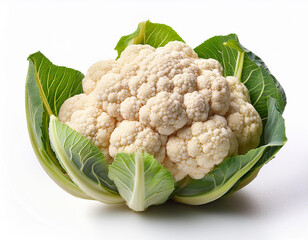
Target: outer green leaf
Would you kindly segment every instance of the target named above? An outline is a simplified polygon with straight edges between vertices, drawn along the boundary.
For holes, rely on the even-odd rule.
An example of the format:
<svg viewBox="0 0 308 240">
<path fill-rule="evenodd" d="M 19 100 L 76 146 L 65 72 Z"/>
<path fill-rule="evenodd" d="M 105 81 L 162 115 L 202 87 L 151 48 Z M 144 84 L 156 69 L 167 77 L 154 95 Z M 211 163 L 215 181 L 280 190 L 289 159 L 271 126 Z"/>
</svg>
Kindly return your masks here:
<svg viewBox="0 0 308 240">
<path fill-rule="evenodd" d="M 138 27 L 136 31 L 129 35 L 123 36 L 118 42 L 115 48 L 118 52 L 118 59 L 122 51 L 128 46 L 134 44 L 147 44 L 152 46 L 156 48 L 164 46 L 171 41 L 180 41 L 184 42 L 182 38 L 170 27 L 164 24 L 152 23 L 149 20 L 144 22 L 139 23 Z"/>
<path fill-rule="evenodd" d="M 119 153 L 110 167 L 109 176 L 115 183 L 121 195 L 125 200 L 128 206 L 135 211 L 143 211 L 151 205 L 156 205 L 164 203 L 168 198 L 174 189 L 174 181 L 172 176 L 168 170 L 163 167 L 156 161 L 154 157 L 149 154 L 144 153 L 125 154 L 127 153 Z"/>
<path fill-rule="evenodd" d="M 285 127 L 283 117 L 278 117 L 282 115 L 281 110 L 277 103 L 273 98 L 269 98 L 269 102 L 270 106 L 275 106 L 277 110 L 273 113 L 279 115 L 275 117 L 269 118 L 263 130 L 263 140 L 265 144 L 269 142 L 276 142 L 277 144 L 270 147 L 266 147 L 262 156 L 259 160 L 229 191 L 228 194 L 230 194 L 240 189 L 248 184 L 255 178 L 262 167 L 268 162 L 273 159 L 276 153 L 281 149 L 284 144 L 279 144 L 280 142 L 280 138 L 285 140 L 283 143 L 285 143 L 287 140 L 285 133 Z M 274 131 L 282 131 L 279 133 L 284 135 L 279 136 L 278 134 L 274 135 Z M 282 129 L 273 128 L 276 126 L 283 126 L 284 126 L 283 132 Z"/>
<path fill-rule="evenodd" d="M 263 165 L 266 161 L 270 159 L 268 154 L 275 152 L 284 145 L 287 140 L 285 133 L 285 127 L 284 120 L 276 104 L 276 100 L 272 98 L 269 98 L 268 103 L 268 120 L 264 128 L 264 141 L 267 144 L 256 149 L 250 150 L 247 154 L 230 158 L 227 159 L 220 164 L 209 174 L 202 179 L 193 181 L 185 187 L 177 192 L 174 198 L 176 201 L 192 205 L 198 205 L 207 203 L 216 200 L 228 192 L 237 182 L 241 177 L 248 173 L 251 169 L 255 168 L 257 169 Z"/>
<path fill-rule="evenodd" d="M 76 184 L 87 194 L 95 199 L 104 203 L 122 203 L 123 201 L 120 195 L 116 192 L 116 188 L 113 183 L 108 177 L 108 166 L 104 159 L 104 156 L 100 150 L 96 147 L 86 138 L 65 124 L 58 121 L 54 116 L 50 116 L 49 133 L 52 146 L 61 164 Z"/>
<path fill-rule="evenodd" d="M 287 101 L 286 95 L 284 90 L 280 84 L 277 80 L 271 73 L 267 66 L 266 65 L 263 60 L 256 55 L 254 53 L 242 46 L 241 46 L 247 54 L 249 58 L 250 59 L 256 64 L 261 67 L 262 67 L 269 73 L 273 80 L 276 86 L 279 91 L 282 98 L 284 105 L 283 103 L 283 108 L 281 108 L 282 113 L 286 105 Z M 277 106 L 280 107 L 280 105 Z"/>
<path fill-rule="evenodd" d="M 244 52 L 243 67 L 241 75 L 241 81 L 245 84 L 249 91 L 252 104 L 258 112 L 265 123 L 268 111 L 267 106 L 267 97 L 271 97 L 277 100 L 278 107 L 283 110 L 286 104 L 286 98 L 283 90 L 274 77 L 269 73 L 268 69 L 262 60 L 257 56 L 239 44 L 239 43 L 238 38 L 234 33 L 226 36 L 216 36 L 209 39 L 194 49 L 200 58 L 213 58 L 219 61 L 222 65 L 224 69 L 224 76 L 232 76 L 236 75 L 236 68 L 238 60 L 238 50 L 242 49 Z M 228 42 L 230 44 L 223 44 Z M 235 46 L 236 41 L 238 44 Z"/>
<path fill-rule="evenodd" d="M 55 66 L 39 52 L 38 52 L 29 56 L 29 66 L 26 83 L 25 100 L 26 113 L 28 129 L 31 142 L 36 155 L 40 163 L 49 176 L 61 187 L 66 191 L 77 197 L 91 199 L 88 195 L 87 195 L 74 184 L 60 165 L 54 153 L 50 147 L 48 130 L 49 116 L 53 111 L 57 113 L 64 100 L 82 91 L 81 86 L 81 82 L 83 75 L 79 72 L 68 68 Z"/>
<path fill-rule="evenodd" d="M 58 116 L 59 109 L 65 100 L 70 97 L 83 92 L 82 87 L 82 80 L 85 76 L 80 72 L 69 68 L 57 66 L 53 64 L 40 52 L 36 52 L 28 57 L 28 60 L 32 62 L 34 66 L 35 70 L 34 74 L 35 76 L 35 80 L 39 89 L 41 98 L 42 98 L 45 107 L 49 115 L 53 115 Z"/>
<path fill-rule="evenodd" d="M 270 161 L 270 160 L 274 158 L 275 154 L 282 148 L 282 144 L 281 146 L 275 146 L 267 147 L 264 151 L 262 156 L 259 160 L 243 177 L 237 181 L 235 185 L 230 189 L 226 195 L 232 194 L 233 193 L 239 190 L 247 185 L 253 180 L 256 178 L 259 172 L 263 165 Z"/>
</svg>

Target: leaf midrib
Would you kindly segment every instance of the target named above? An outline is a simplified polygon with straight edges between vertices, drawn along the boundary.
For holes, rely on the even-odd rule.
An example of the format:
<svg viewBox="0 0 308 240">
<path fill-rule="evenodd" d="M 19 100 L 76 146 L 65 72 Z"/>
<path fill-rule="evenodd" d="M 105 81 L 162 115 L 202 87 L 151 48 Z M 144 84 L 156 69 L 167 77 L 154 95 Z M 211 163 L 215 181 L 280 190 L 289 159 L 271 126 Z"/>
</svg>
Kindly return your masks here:
<svg viewBox="0 0 308 240">
<path fill-rule="evenodd" d="M 36 84 L 37 84 L 42 101 L 45 108 L 48 114 L 48 116 L 49 116 L 53 115 L 52 111 L 49 105 L 45 94 L 42 86 L 40 82 L 39 75 L 39 69 L 37 69 L 36 64 L 36 62 L 34 61 L 32 61 L 34 65 L 35 70 L 34 72 Z M 43 64 L 43 60 L 42 63 L 40 64 Z"/>
</svg>

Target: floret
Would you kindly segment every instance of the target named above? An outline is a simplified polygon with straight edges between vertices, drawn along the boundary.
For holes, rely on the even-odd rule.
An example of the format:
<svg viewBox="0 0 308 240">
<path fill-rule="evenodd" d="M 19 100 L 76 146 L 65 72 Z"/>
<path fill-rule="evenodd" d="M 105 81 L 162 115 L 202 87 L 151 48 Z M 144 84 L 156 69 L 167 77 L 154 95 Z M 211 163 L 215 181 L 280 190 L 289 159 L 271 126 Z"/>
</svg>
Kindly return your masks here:
<svg viewBox="0 0 308 240">
<path fill-rule="evenodd" d="M 155 52 L 155 48 L 152 47 L 148 45 L 135 44 L 137 45 L 133 45 L 127 46 L 123 52 L 122 52 L 120 57 L 117 62 L 122 65 L 126 66 L 138 64 L 140 62 L 149 55 L 153 52 Z"/>
<path fill-rule="evenodd" d="M 197 88 L 201 94 L 203 94 L 209 103 L 210 105 L 211 110 L 213 114 L 218 114 L 222 116 L 224 116 L 228 110 L 229 108 L 230 96 L 230 92 L 229 85 L 227 81 L 220 73 L 217 69 L 211 70 L 213 71 L 207 70 L 203 71 L 203 74 L 198 77 L 197 80 Z"/>
<path fill-rule="evenodd" d="M 145 152 L 150 154 L 154 156 L 157 161 L 162 161 L 165 156 L 165 137 L 161 136 L 156 132 L 150 128 L 147 127 L 141 123 L 136 121 L 131 121 L 123 120 L 115 129 L 111 135 L 110 139 L 109 154 L 113 157 L 115 157 L 117 153 L 122 152 L 132 153 L 137 152 Z"/>
<path fill-rule="evenodd" d="M 99 101 L 101 108 L 107 112 L 110 116 L 115 117 L 119 120 L 123 119 L 122 118 L 120 112 L 120 104 L 127 98 L 131 96 L 127 83 L 121 74 L 106 74 L 100 80 L 96 89 L 97 93 L 99 97 Z"/>
<path fill-rule="evenodd" d="M 230 100 L 237 99 L 239 98 L 245 101 L 246 102 L 250 103 L 250 99 L 249 92 L 246 86 L 237 78 L 232 76 L 225 77 L 228 82 L 230 91 Z"/>
<path fill-rule="evenodd" d="M 139 111 L 142 105 L 140 99 L 139 101 L 135 96 L 127 98 L 121 103 L 120 108 L 120 113 L 123 119 L 128 120 L 134 120 L 138 121 L 139 119 Z"/>
<path fill-rule="evenodd" d="M 162 162 L 163 166 L 169 170 L 173 177 L 176 182 L 182 180 L 185 176 L 186 178 L 187 174 L 186 171 L 182 170 L 184 169 L 184 167 L 180 168 L 179 165 L 181 164 L 177 164 L 171 161 L 169 161 L 171 160 L 167 158 Z M 200 167 L 198 166 L 196 166 L 196 171 L 199 171 Z M 196 175 L 198 175 L 197 173 Z"/>
<path fill-rule="evenodd" d="M 83 89 L 84 93 L 89 94 L 93 91 L 96 87 L 97 82 L 101 79 L 101 77 L 108 73 L 120 73 L 121 71 L 122 66 L 118 64 L 115 60 L 109 59 L 111 60 L 103 60 L 96 63 L 91 66 L 82 82 Z"/>
<path fill-rule="evenodd" d="M 241 99 L 233 100 L 230 105 L 230 109 L 226 116 L 227 121 L 228 125 L 235 135 L 238 141 L 239 145 L 238 150 L 239 154 L 243 154 L 247 153 L 251 149 L 255 148 L 259 145 L 260 139 L 262 132 L 262 120 L 257 112 L 251 104 Z"/>
<path fill-rule="evenodd" d="M 196 122 L 200 121 L 202 122 L 207 120 L 209 113 L 209 105 L 207 101 L 203 95 L 196 91 L 194 92 L 185 94 L 184 97 L 184 104 L 186 108 L 186 111 L 188 119 L 188 123 Z"/>
<path fill-rule="evenodd" d="M 208 71 L 208 70 L 212 71 L 213 70 L 217 70 L 221 76 L 222 74 L 223 76 L 223 68 L 222 66 L 217 60 L 213 59 L 198 59 L 196 60 L 195 61 L 195 65 L 196 63 L 198 67 L 202 72 L 204 71 Z"/>
<path fill-rule="evenodd" d="M 209 120 L 205 122 L 196 122 L 191 125 L 191 127 L 186 127 L 179 130 L 176 134 L 168 139 L 166 146 L 166 157 L 180 169 L 193 178 L 198 179 L 203 177 L 216 165 L 223 161 L 227 157 L 232 156 L 237 154 L 237 141 L 235 136 L 227 125 L 225 118 L 218 115 L 216 115 L 209 118 Z M 180 180 L 180 176 L 175 176 L 176 180 Z"/>
<path fill-rule="evenodd" d="M 226 115 L 227 122 L 230 128 L 234 133 L 238 141 L 239 146 L 238 148 L 239 154 L 243 154 L 247 153 L 251 149 L 256 148 L 259 144 L 262 131 L 262 121 L 258 113 L 250 103 L 250 99 L 248 90 L 244 84 L 240 82 L 237 78 L 233 77 L 227 77 L 227 81 L 229 82 L 231 93 L 231 100 L 229 109 Z"/>
<path fill-rule="evenodd" d="M 169 135 L 181 128 L 187 123 L 187 118 L 184 105 L 183 104 L 183 96 L 177 93 L 160 92 L 154 97 L 148 100 L 146 105 L 140 109 L 140 122 L 144 123 L 145 125 L 149 125 L 157 130 L 161 134 L 165 135 Z"/>
<path fill-rule="evenodd" d="M 159 48 L 159 51 L 174 52 L 175 52 L 181 55 L 182 58 L 197 58 L 198 56 L 194 50 L 189 46 L 186 44 L 182 42 L 176 41 L 172 41 L 170 42 L 162 48 Z"/>
<path fill-rule="evenodd" d="M 59 120 L 63 122 L 67 122 L 71 120 L 71 117 L 74 112 L 79 110 L 83 110 L 90 106 L 98 107 L 98 97 L 96 94 L 92 93 L 88 95 L 86 94 L 79 94 L 72 97 L 66 100 L 61 106 L 59 112 Z"/>
</svg>

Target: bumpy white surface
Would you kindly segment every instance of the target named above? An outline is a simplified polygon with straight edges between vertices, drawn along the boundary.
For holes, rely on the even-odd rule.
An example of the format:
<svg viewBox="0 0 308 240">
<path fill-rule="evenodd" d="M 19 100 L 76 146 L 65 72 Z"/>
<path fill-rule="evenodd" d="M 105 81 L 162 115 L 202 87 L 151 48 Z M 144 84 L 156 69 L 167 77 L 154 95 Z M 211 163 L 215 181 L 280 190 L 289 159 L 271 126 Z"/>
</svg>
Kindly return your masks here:
<svg viewBox="0 0 308 240">
<path fill-rule="evenodd" d="M 140 122 L 146 125 L 149 125 L 155 129 L 161 134 L 165 135 L 169 135 L 173 133 L 177 130 L 183 127 L 187 122 L 187 118 L 185 108 L 183 102 L 183 96 L 175 92 L 175 93 L 164 92 L 160 92 L 155 96 L 148 100 L 145 106 L 140 109 Z"/>
<path fill-rule="evenodd" d="M 176 135 L 170 136 L 166 146 L 166 154 L 168 159 L 174 163 L 179 170 L 196 179 L 201 178 L 212 169 L 215 165 L 220 163 L 224 157 L 236 155 L 238 145 L 235 136 L 231 130 L 227 125 L 227 122 L 225 118 L 218 115 L 214 115 L 204 122 L 195 122 L 190 126 L 183 128 L 176 133 Z M 183 175 L 179 172 L 180 176 L 175 175 L 176 180 L 180 180 Z"/>
<path fill-rule="evenodd" d="M 209 106 L 208 102 L 205 97 L 200 93 L 196 91 L 194 92 L 185 94 L 184 97 L 184 104 L 186 108 L 186 112 L 188 120 L 189 123 L 201 121 L 202 122 L 207 120 L 209 111 Z"/>
<path fill-rule="evenodd" d="M 146 152 L 156 157 L 157 161 L 162 161 L 165 156 L 165 137 L 159 134 L 150 128 L 137 121 L 130 121 L 124 120 L 115 129 L 111 135 L 110 140 L 109 154 L 113 157 L 115 157 L 117 153 L 122 152 L 127 152 L 131 153 L 136 152 Z"/>
<path fill-rule="evenodd" d="M 107 60 L 99 62 L 90 67 L 83 81 L 84 94 L 77 95 L 65 101 L 59 112 L 59 120 L 64 122 L 88 138 L 102 150 L 109 162 L 119 152 L 149 152 L 169 170 L 177 181 L 188 175 L 196 179 L 204 177 L 215 166 L 228 157 L 240 153 L 244 153 L 258 145 L 262 128 L 262 123 L 258 114 L 250 103 L 248 89 L 235 77 L 223 77 L 223 69 L 220 63 L 213 59 L 199 59 L 196 53 L 186 44 L 175 41 L 156 49 L 147 45 L 131 45 L 124 50 L 118 60 Z"/>
<path fill-rule="evenodd" d="M 259 143 L 262 132 L 262 121 L 258 113 L 250 103 L 249 93 L 245 85 L 240 82 L 237 78 L 233 77 L 227 77 L 227 81 L 229 82 L 230 89 L 231 95 L 230 93 L 231 99 L 229 109 L 225 117 L 227 118 L 228 125 L 234 133 L 238 141 L 238 150 L 239 154 L 244 154 L 250 150 L 257 147 Z"/>
</svg>

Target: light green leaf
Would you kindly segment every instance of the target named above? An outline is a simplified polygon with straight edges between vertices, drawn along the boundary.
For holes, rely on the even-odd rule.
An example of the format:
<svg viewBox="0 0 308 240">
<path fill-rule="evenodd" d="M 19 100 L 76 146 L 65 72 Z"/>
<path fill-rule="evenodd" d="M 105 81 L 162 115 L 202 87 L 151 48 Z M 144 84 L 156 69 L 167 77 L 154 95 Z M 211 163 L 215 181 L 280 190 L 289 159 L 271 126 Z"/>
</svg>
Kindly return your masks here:
<svg viewBox="0 0 308 240">
<path fill-rule="evenodd" d="M 148 20 L 144 22 L 139 23 L 137 30 L 131 34 L 121 37 L 116 46 L 115 49 L 118 53 L 118 59 L 120 56 L 122 51 L 128 46 L 134 44 L 147 44 L 152 46 L 156 48 L 165 46 L 168 42 L 173 41 L 180 41 L 184 42 L 182 38 L 169 26 L 163 24 L 153 23 Z"/>
<path fill-rule="evenodd" d="M 80 72 L 69 68 L 54 66 L 42 53 L 38 52 L 29 56 L 29 65 L 25 90 L 25 104 L 28 130 L 31 142 L 36 155 L 40 163 L 48 175 L 62 188 L 69 193 L 77 197 L 91 199 L 88 195 L 83 192 L 80 188 L 73 183 L 59 163 L 55 155 L 50 146 L 49 139 L 48 128 L 49 118 L 50 114 L 56 114 L 64 100 L 78 93 L 82 92 L 81 83 L 83 76 Z"/>
<path fill-rule="evenodd" d="M 249 91 L 252 104 L 260 115 L 264 123 L 266 122 L 268 112 L 267 105 L 267 96 L 276 99 L 278 106 L 283 111 L 286 104 L 286 99 L 284 91 L 275 78 L 271 75 L 263 61 L 257 56 L 242 46 L 239 42 L 238 38 L 234 33 L 226 36 L 216 36 L 209 39 L 194 49 L 200 58 L 212 58 L 218 60 L 222 65 L 224 69 L 224 76 L 240 76 L 241 81 L 245 84 Z M 239 55 L 243 54 L 244 50 L 243 65 L 242 71 L 240 75 L 238 69 Z"/>
<path fill-rule="evenodd" d="M 233 157 L 227 159 L 220 164 L 211 172 L 203 178 L 199 180 L 194 180 L 185 187 L 177 192 L 174 198 L 176 201 L 192 205 L 198 205 L 207 203 L 215 200 L 221 197 L 229 191 L 238 181 L 242 177 L 252 169 L 257 169 L 263 165 L 269 159 L 268 152 L 275 151 L 283 146 L 287 140 L 285 133 L 285 127 L 284 120 L 278 107 L 275 99 L 269 97 L 268 102 L 268 120 L 264 128 L 264 137 L 265 145 L 262 146 L 256 149 L 250 150 L 247 154 Z"/>
<path fill-rule="evenodd" d="M 143 153 L 125 154 L 127 153 L 118 153 L 115 158 L 114 161 L 110 167 L 109 176 L 115 183 L 121 195 L 125 200 L 128 206 L 135 211 L 143 211 L 151 205 L 156 205 L 164 203 L 168 198 L 174 189 L 174 181 L 172 176 L 168 170 L 163 167 L 156 161 L 154 157 L 149 154 Z"/>
<path fill-rule="evenodd" d="M 65 124 L 59 121 L 54 116 L 50 116 L 49 133 L 52 146 L 61 164 L 73 181 L 86 193 L 93 198 L 104 203 L 121 203 L 124 201 L 117 192 L 113 182 L 108 177 L 108 166 L 104 159 L 104 156 L 100 150 L 91 143 L 92 142 Z"/>
</svg>

